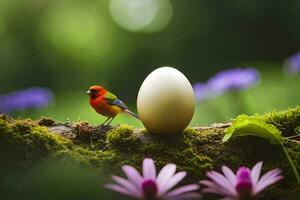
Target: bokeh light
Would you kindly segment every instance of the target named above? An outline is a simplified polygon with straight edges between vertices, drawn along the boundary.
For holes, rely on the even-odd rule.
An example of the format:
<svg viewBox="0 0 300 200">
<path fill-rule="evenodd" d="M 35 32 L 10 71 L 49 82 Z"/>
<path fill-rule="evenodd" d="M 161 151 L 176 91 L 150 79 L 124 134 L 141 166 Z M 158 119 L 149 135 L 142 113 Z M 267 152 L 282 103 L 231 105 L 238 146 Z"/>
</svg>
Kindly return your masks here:
<svg viewBox="0 0 300 200">
<path fill-rule="evenodd" d="M 167 0 L 110 0 L 110 13 L 115 22 L 121 27 L 129 31 L 136 32 L 158 32 L 164 29 L 169 23 L 172 17 L 173 13 L 173 9 L 171 3 Z"/>
<path fill-rule="evenodd" d="M 61 2 L 55 4 L 48 9 L 41 22 L 41 29 L 42 33 L 50 43 L 50 45 L 63 55 L 82 60 L 90 60 L 101 59 L 109 54 L 112 44 L 111 34 L 109 26 L 105 22 L 103 18 L 94 5 L 84 4 L 76 4 L 76 2 L 69 2 Z"/>
</svg>

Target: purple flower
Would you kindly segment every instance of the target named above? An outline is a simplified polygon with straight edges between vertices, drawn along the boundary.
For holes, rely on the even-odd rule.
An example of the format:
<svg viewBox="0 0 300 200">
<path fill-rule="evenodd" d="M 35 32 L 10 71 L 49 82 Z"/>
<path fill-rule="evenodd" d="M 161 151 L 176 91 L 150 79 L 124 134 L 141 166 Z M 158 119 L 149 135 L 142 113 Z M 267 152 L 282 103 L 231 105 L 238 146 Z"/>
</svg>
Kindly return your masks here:
<svg viewBox="0 0 300 200">
<path fill-rule="evenodd" d="M 149 158 L 145 158 L 143 161 L 142 171 L 143 171 L 142 177 L 140 174 L 134 167 L 127 165 L 122 166 L 123 171 L 127 177 L 127 179 L 122 178 L 117 176 L 112 176 L 113 180 L 117 183 L 111 184 L 106 184 L 105 187 L 112 190 L 123 194 L 131 197 L 135 199 L 152 200 L 171 200 L 194 199 L 199 198 L 202 196 L 194 190 L 199 190 L 199 185 L 193 184 L 182 186 L 172 190 L 171 189 L 181 181 L 186 175 L 184 171 L 176 173 L 176 164 L 168 164 L 164 166 L 160 172 L 156 176 L 156 168 L 153 160 Z"/>
<path fill-rule="evenodd" d="M 277 182 L 283 178 L 279 169 L 275 169 L 265 173 L 260 179 L 260 175 L 263 162 L 258 162 L 251 170 L 246 167 L 240 167 L 236 174 L 236 176 L 229 168 L 225 166 L 222 167 L 223 174 L 213 171 L 208 172 L 207 175 L 211 180 L 201 180 L 200 183 L 207 187 L 202 190 L 203 193 L 211 193 L 220 195 L 224 197 L 222 200 L 231 200 L 252 199 L 256 199 L 259 193 L 269 186 Z"/>
<path fill-rule="evenodd" d="M 197 83 L 193 85 L 195 95 L 197 100 L 200 101 L 207 99 L 213 98 L 222 94 L 228 91 L 235 90 L 242 90 L 247 88 L 257 83 L 260 79 L 260 75 L 258 71 L 256 69 L 252 68 L 235 68 L 228 70 L 222 71 L 218 73 L 212 77 L 205 83 Z"/>
<path fill-rule="evenodd" d="M 32 87 L 27 89 L 13 92 L 0 96 L 0 113 L 9 113 L 15 111 L 19 111 L 28 109 L 33 108 L 38 108 L 46 106 L 53 100 L 53 95 L 52 91 L 46 88 L 38 87 Z"/>
<path fill-rule="evenodd" d="M 245 68 L 247 69 L 239 68 L 236 68 L 228 70 L 222 71 L 218 73 L 208 80 L 207 85 L 208 88 L 214 93 L 222 93 L 231 90 L 242 90 L 247 88 L 253 85 L 259 81 L 260 77 L 259 73 L 256 69 L 252 68 Z"/>
<path fill-rule="evenodd" d="M 284 63 L 284 69 L 287 73 L 293 75 L 291 74 L 296 74 L 300 72 L 300 52 L 296 53 L 296 54 L 292 56 L 287 58 Z"/>
<path fill-rule="evenodd" d="M 205 83 L 197 83 L 193 85 L 193 89 L 195 97 L 198 102 L 205 100 L 207 98 L 206 91 L 206 87 Z"/>
</svg>

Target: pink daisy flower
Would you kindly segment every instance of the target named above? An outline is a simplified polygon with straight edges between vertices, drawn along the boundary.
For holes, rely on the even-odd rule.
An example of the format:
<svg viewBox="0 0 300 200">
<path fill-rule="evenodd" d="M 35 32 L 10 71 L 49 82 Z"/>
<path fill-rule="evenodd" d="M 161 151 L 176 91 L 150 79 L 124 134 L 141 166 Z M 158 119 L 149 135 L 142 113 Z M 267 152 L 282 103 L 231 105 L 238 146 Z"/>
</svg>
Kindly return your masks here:
<svg viewBox="0 0 300 200">
<path fill-rule="evenodd" d="M 149 158 L 143 159 L 142 173 L 142 177 L 140 174 L 134 167 L 127 165 L 122 166 L 123 171 L 127 177 L 127 179 L 122 178 L 118 176 L 112 176 L 112 179 L 117 183 L 110 184 L 106 184 L 105 187 L 112 190 L 123 194 L 131 197 L 135 199 L 150 200 L 173 200 L 194 199 L 198 199 L 202 196 L 195 191 L 199 189 L 199 185 L 193 184 L 182 186 L 172 190 L 172 188 L 178 184 L 186 175 L 184 171 L 176 173 L 176 164 L 169 164 L 165 165 L 157 175 L 156 172 L 156 168 L 153 160 Z"/>
<path fill-rule="evenodd" d="M 199 183 L 207 187 L 202 190 L 203 193 L 211 193 L 220 195 L 224 197 L 220 200 L 230 200 L 253 199 L 257 199 L 259 193 L 269 186 L 277 182 L 283 178 L 279 169 L 274 169 L 266 173 L 260 177 L 261 170 L 263 162 L 258 162 L 251 170 L 246 167 L 240 167 L 235 175 L 232 170 L 225 166 L 222 167 L 223 174 L 213 171 L 207 172 L 207 176 L 211 179 L 209 180 L 201 180 Z"/>
</svg>

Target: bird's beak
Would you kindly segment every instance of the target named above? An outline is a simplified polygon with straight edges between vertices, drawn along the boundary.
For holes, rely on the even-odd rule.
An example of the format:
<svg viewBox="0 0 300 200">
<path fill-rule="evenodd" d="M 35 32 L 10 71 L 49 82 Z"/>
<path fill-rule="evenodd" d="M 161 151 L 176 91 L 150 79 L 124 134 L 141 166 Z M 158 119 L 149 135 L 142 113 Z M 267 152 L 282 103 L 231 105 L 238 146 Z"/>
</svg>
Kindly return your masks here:
<svg viewBox="0 0 300 200">
<path fill-rule="evenodd" d="M 89 90 L 85 92 L 88 94 L 91 94 L 91 91 Z"/>
</svg>

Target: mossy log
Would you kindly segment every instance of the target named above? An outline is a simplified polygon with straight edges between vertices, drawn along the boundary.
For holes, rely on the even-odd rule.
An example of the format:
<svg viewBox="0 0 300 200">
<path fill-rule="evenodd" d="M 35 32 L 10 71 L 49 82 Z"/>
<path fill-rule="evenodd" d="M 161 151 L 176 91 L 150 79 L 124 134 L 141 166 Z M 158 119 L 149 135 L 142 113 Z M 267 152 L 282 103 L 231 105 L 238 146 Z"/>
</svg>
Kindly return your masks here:
<svg viewBox="0 0 300 200">
<path fill-rule="evenodd" d="M 274 168 L 279 168 L 283 170 L 284 180 L 265 194 L 265 199 L 299 200 L 300 188 L 296 181 L 289 164 L 279 144 L 274 146 L 262 139 L 251 136 L 243 137 L 235 137 L 227 143 L 222 143 L 225 129 L 231 124 L 216 124 L 210 127 L 203 127 L 187 128 L 182 134 L 172 135 L 157 135 L 149 133 L 143 129 L 138 129 L 125 125 L 114 127 L 100 127 L 91 125 L 86 122 L 74 123 L 61 123 L 50 119 L 44 118 L 38 121 L 27 120 L 16 120 L 4 115 L 0 115 L 0 168 L 35 164 L 35 161 L 44 159 L 48 157 L 54 157 L 60 159 L 71 159 L 89 166 L 112 172 L 118 172 L 122 164 L 129 164 L 139 168 L 144 157 L 150 157 L 154 159 L 158 168 L 170 162 L 177 164 L 179 170 L 184 170 L 188 172 L 187 182 L 195 182 L 204 178 L 206 170 L 220 170 L 221 165 L 226 165 L 235 170 L 241 165 L 252 166 L 259 161 L 264 161 L 264 171 Z M 254 116 L 276 126 L 284 136 L 289 137 L 300 134 L 300 107 L 279 112 L 274 112 Z M 294 141 L 285 141 L 285 145 L 299 172 L 300 170 L 300 142 L 295 137 Z"/>
</svg>

